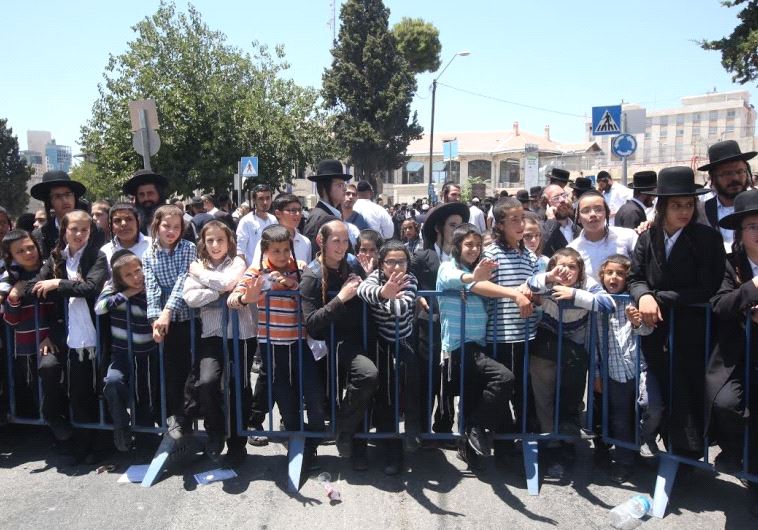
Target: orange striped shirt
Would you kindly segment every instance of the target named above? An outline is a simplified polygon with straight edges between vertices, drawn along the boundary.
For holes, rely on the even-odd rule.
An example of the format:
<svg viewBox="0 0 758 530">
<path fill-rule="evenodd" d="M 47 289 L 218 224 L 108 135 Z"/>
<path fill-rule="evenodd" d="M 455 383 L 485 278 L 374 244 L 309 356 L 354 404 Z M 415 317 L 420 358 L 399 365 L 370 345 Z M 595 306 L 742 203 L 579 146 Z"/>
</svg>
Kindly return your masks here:
<svg viewBox="0 0 758 530">
<path fill-rule="evenodd" d="M 299 290 L 299 285 L 293 288 L 285 287 L 280 284 L 271 282 L 270 276 L 273 271 L 267 259 L 264 259 L 263 270 L 251 265 L 245 272 L 234 291 L 244 295 L 254 279 L 261 277 L 265 279 L 264 286 L 258 299 L 258 340 L 265 343 L 269 342 L 273 344 L 290 344 L 295 341 L 306 336 L 304 321 L 302 317 L 302 312 L 298 310 L 299 295 L 287 294 L 279 295 L 269 294 L 278 291 L 295 291 Z M 297 270 L 304 270 L 305 264 L 292 258 L 284 270 L 277 270 L 283 276 L 297 280 Z M 268 313 L 271 318 L 267 318 L 267 303 L 269 307 Z"/>
</svg>

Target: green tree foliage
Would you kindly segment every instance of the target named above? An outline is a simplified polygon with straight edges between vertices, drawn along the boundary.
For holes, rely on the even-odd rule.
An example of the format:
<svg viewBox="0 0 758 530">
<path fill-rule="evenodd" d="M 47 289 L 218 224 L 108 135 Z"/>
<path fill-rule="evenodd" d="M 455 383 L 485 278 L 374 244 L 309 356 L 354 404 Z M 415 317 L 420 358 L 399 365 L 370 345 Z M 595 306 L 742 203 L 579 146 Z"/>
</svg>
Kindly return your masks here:
<svg viewBox="0 0 758 530">
<path fill-rule="evenodd" d="M 439 31 L 433 24 L 426 22 L 420 18 L 412 18 L 404 17 L 401 21 L 393 26 L 392 32 L 397 42 L 397 49 L 407 61 L 412 72 L 416 73 L 429 72 L 434 72 L 441 66 L 441 51 L 442 47 L 439 38 Z"/>
<path fill-rule="evenodd" d="M 335 147 L 329 136 L 328 116 L 321 104 L 318 90 L 301 87 L 279 75 L 288 68 L 281 46 L 271 50 L 254 42 L 252 55 L 227 44 L 223 33 L 209 29 L 196 9 L 190 4 L 186 13 L 178 12 L 174 4 L 162 2 L 155 14 L 140 21 L 133 28 L 136 36 L 124 54 L 110 57 L 104 73 L 104 83 L 99 86 L 99 99 L 93 104 L 92 117 L 81 129 L 81 144 L 102 178 L 121 184 L 134 171 L 142 167 L 142 158 L 133 151 L 128 106 L 130 100 L 151 98 L 156 100 L 160 125 L 161 149 L 151 160 L 153 168 L 169 179 L 171 192 L 187 195 L 196 189 L 221 191 L 230 189 L 240 156 L 254 154 L 259 157 L 259 172 L 266 181 L 277 187 L 290 178 L 293 172 L 316 163 L 318 159 L 333 154 Z"/>
<path fill-rule="evenodd" d="M 122 196 L 121 183 L 112 179 L 102 178 L 97 166 L 94 162 L 89 161 L 85 161 L 71 168 L 70 175 L 72 179 L 82 183 L 87 189 L 85 197 L 92 202 L 99 199 L 104 199 L 119 200 Z"/>
<path fill-rule="evenodd" d="M 348 0 L 341 6 L 341 25 L 337 42 L 332 50 L 332 66 L 323 73 L 323 93 L 326 104 L 336 112 L 333 131 L 338 145 L 346 152 L 358 178 L 368 180 L 377 188 L 379 171 L 399 168 L 408 158 L 405 153 L 409 142 L 420 137 L 422 132 L 415 113 L 411 116 L 410 106 L 416 89 L 416 81 L 404 58 L 397 52 L 395 39 L 388 29 L 389 11 L 380 0 Z"/>
<path fill-rule="evenodd" d="M 697 42 L 703 49 L 720 51 L 722 56 L 721 62 L 726 71 L 731 73 L 733 81 L 742 84 L 758 79 L 758 0 L 734 0 L 720 2 L 726 7 L 734 7 L 746 3 L 738 15 L 740 22 L 735 28 L 730 36 L 717 40 L 702 40 Z"/>
<path fill-rule="evenodd" d="M 26 160 L 19 156 L 19 146 L 17 137 L 13 135 L 13 130 L 7 126 L 7 119 L 0 119 L 0 191 L 0 206 L 4 207 L 13 218 L 25 212 L 29 201 L 29 195 L 26 190 L 27 184 L 34 170 L 27 165 Z"/>
</svg>

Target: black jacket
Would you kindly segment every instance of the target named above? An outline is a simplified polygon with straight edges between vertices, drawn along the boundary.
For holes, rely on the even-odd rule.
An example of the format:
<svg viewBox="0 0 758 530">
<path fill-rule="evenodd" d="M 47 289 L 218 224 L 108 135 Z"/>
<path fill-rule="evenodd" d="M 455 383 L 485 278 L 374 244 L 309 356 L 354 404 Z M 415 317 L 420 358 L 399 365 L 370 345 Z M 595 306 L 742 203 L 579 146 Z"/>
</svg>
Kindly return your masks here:
<svg viewBox="0 0 758 530">
<path fill-rule="evenodd" d="M 319 248 L 316 242 L 316 237 L 322 225 L 333 220 L 338 219 L 320 200 L 311 211 L 302 231 L 302 235 L 306 237 L 311 241 L 312 257 L 315 257 L 316 253 L 318 252 Z"/>
<path fill-rule="evenodd" d="M 642 223 L 646 221 L 647 217 L 644 208 L 637 202 L 633 200 L 629 200 L 623 205 L 619 209 L 616 214 L 614 222 L 615 226 L 620 227 L 635 229 Z"/>
<path fill-rule="evenodd" d="M 37 241 L 39 245 L 42 259 L 47 259 L 58 242 L 59 236 L 59 230 L 56 224 L 55 218 L 53 218 L 40 228 L 34 230 L 32 235 Z M 91 240 L 98 249 L 106 243 L 105 233 L 93 223 L 92 234 Z"/>
<path fill-rule="evenodd" d="M 567 241 L 560 229 L 560 223 L 554 219 L 544 221 L 542 229 L 543 234 L 542 238 L 543 242 L 543 255 L 549 258 L 558 250 L 566 247 L 570 241 Z M 577 237 L 581 231 L 581 228 L 574 223 L 572 226 L 573 239 Z"/>
<path fill-rule="evenodd" d="M 320 261 L 314 260 L 305 269 L 302 276 L 300 287 L 303 314 L 307 331 L 310 337 L 319 340 L 331 341 L 331 325 L 334 324 L 335 332 L 334 336 L 336 341 L 344 341 L 354 346 L 359 346 L 363 345 L 364 329 L 364 310 L 369 319 L 368 310 L 357 295 L 344 304 L 336 295 L 345 281 L 337 272 L 329 269 L 327 280 L 327 294 L 327 303 L 323 304 L 322 293 L 322 270 Z M 353 255 L 347 254 L 348 274 L 353 273 L 365 279 L 366 275 L 360 264 Z"/>
<path fill-rule="evenodd" d="M 427 290 L 435 291 L 436 287 L 437 273 L 440 266 L 440 260 L 438 255 L 434 249 L 417 249 L 412 256 L 411 271 L 418 280 L 418 291 Z M 433 310 L 434 320 L 439 321 L 439 312 L 436 296 L 430 305 Z M 419 311 L 418 319 L 428 320 L 430 315 L 425 311 Z"/>
<path fill-rule="evenodd" d="M 718 231 L 719 229 L 717 207 L 718 209 L 717 200 L 716 196 L 711 198 L 705 201 L 704 208 L 707 220 L 709 225 Z"/>
</svg>

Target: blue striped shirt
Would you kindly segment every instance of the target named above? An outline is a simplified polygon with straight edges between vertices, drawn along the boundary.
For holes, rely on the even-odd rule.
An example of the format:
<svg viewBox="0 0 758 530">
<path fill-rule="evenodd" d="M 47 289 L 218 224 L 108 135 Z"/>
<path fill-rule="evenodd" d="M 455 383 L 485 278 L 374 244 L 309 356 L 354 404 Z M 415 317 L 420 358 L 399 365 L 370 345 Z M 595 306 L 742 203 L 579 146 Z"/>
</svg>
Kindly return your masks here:
<svg viewBox="0 0 758 530">
<path fill-rule="evenodd" d="M 465 342 L 475 342 L 483 346 L 486 345 L 487 312 L 485 299 L 470 292 L 473 284 L 464 284 L 461 280 L 462 275 L 467 272 L 472 272 L 468 268 L 460 266 L 454 261 L 448 261 L 441 264 L 438 270 L 436 286 L 437 291 L 454 290 L 461 291 L 465 296 Z M 441 295 L 439 299 L 441 330 L 442 353 L 449 353 L 461 347 L 462 339 L 461 315 L 462 311 L 462 295 Z"/>
<path fill-rule="evenodd" d="M 489 299 L 488 304 L 489 316 L 487 330 L 487 342 L 510 343 L 523 342 L 527 321 L 529 324 L 530 340 L 535 339 L 537 324 L 537 315 L 535 311 L 528 319 L 521 318 L 518 305 L 512 300 L 508 298 Z M 526 283 L 532 276 L 538 272 L 538 261 L 536 255 L 528 249 L 518 250 L 506 247 L 498 243 L 494 243 L 485 248 L 483 256 L 496 262 L 498 266 L 492 273 L 491 282 L 504 287 L 516 288 Z"/>
</svg>

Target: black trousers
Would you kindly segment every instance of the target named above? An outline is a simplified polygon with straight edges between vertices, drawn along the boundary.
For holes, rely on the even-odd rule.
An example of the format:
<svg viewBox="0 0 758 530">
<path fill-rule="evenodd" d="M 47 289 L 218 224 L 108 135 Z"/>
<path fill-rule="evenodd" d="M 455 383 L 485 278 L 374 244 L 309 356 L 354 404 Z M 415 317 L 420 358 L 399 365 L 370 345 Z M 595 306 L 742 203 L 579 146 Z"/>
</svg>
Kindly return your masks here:
<svg viewBox="0 0 758 530">
<path fill-rule="evenodd" d="M 455 419 L 453 398 L 454 394 L 447 377 L 443 377 L 443 373 L 447 372 L 447 367 L 441 367 L 441 327 L 439 321 L 433 321 L 432 326 L 432 335 L 429 334 L 429 319 L 418 318 L 418 334 L 417 361 L 420 377 L 420 401 L 422 405 L 420 417 L 421 424 L 420 432 L 424 433 L 429 432 L 428 425 L 428 420 L 434 413 L 434 421 L 432 425 L 432 431 L 440 433 L 450 433 Z M 428 395 L 431 387 L 431 401 Z"/>
<path fill-rule="evenodd" d="M 15 413 L 17 417 L 33 419 L 38 418 L 40 405 L 38 394 L 38 381 L 37 355 L 25 355 L 14 358 L 12 362 L 13 378 L 13 394 L 10 394 L 10 386 L 6 387 L 9 394 L 5 396 L 9 400 L 3 405 L 8 407 L 7 412 L 10 413 L 11 399 L 15 407 Z"/>
<path fill-rule="evenodd" d="M 510 370 L 514 376 L 514 390 L 503 424 L 498 432 L 508 433 L 521 431 L 523 425 L 524 407 L 524 357 L 526 349 L 526 342 L 502 343 L 488 343 L 484 351 L 486 355 L 490 356 Z M 529 377 L 527 377 L 527 408 L 526 429 L 530 432 L 535 426 L 534 399 Z M 530 355 L 534 354 L 535 341 L 528 342 Z"/>
<path fill-rule="evenodd" d="M 635 438 L 635 430 L 637 426 L 634 421 L 635 417 L 636 397 L 636 379 L 624 382 L 618 382 L 608 378 L 608 386 L 609 414 L 608 414 L 610 433 L 613 438 L 634 444 Z M 616 445 L 614 456 L 615 462 L 625 467 L 631 467 L 634 463 L 636 452 Z"/>
<path fill-rule="evenodd" d="M 417 433 L 421 422 L 420 414 L 421 410 L 418 357 L 414 354 L 408 339 L 399 339 L 397 348 L 395 341 L 387 341 L 380 338 L 375 345 L 374 362 L 378 370 L 378 386 L 372 409 L 373 422 L 378 432 L 395 432 L 395 404 L 398 403 L 398 411 L 405 416 L 406 432 Z M 396 387 L 399 383 L 398 393 L 399 403 L 396 399 Z M 396 376 L 396 366 L 399 380 Z"/>
<path fill-rule="evenodd" d="M 197 355 L 197 345 L 202 329 L 199 320 L 194 320 L 194 333 L 195 341 L 193 345 L 192 341 L 191 326 L 193 321 L 189 320 L 182 322 L 171 322 L 168 333 L 164 339 L 163 345 L 165 384 L 167 416 L 175 415 L 180 416 L 184 413 L 185 386 L 192 367 L 192 353 L 193 349 Z"/>
<path fill-rule="evenodd" d="M 95 376 L 96 372 L 95 361 L 89 358 L 91 352 L 94 356 L 94 350 L 83 350 L 79 351 L 66 349 L 64 353 L 49 354 L 42 357 L 39 364 L 39 375 L 42 382 L 43 394 L 43 401 L 42 405 L 43 417 L 47 422 L 52 422 L 64 420 L 69 417 L 68 410 L 69 402 L 73 414 L 72 421 L 80 423 L 90 423 L 98 421 L 98 382 Z"/>
<path fill-rule="evenodd" d="M 132 408 L 130 377 L 130 372 L 134 373 L 134 398 L 135 410 L 131 411 L 134 416 L 134 425 L 153 427 L 156 423 L 161 425 L 160 376 L 158 353 L 157 348 L 150 352 L 145 352 L 136 355 L 130 360 L 127 352 L 117 352 L 113 354 L 105 378 L 103 391 L 115 428 L 125 428 L 130 425 L 131 419 L 128 410 Z M 132 366 L 130 371 L 130 361 Z"/>
<path fill-rule="evenodd" d="M 352 434 L 358 431 L 365 414 L 377 390 L 379 383 L 378 371 L 375 365 L 364 353 L 362 345 L 340 341 L 333 346 L 336 356 L 335 363 L 336 363 L 339 404 L 339 409 L 337 419 L 337 431 Z"/>
</svg>

